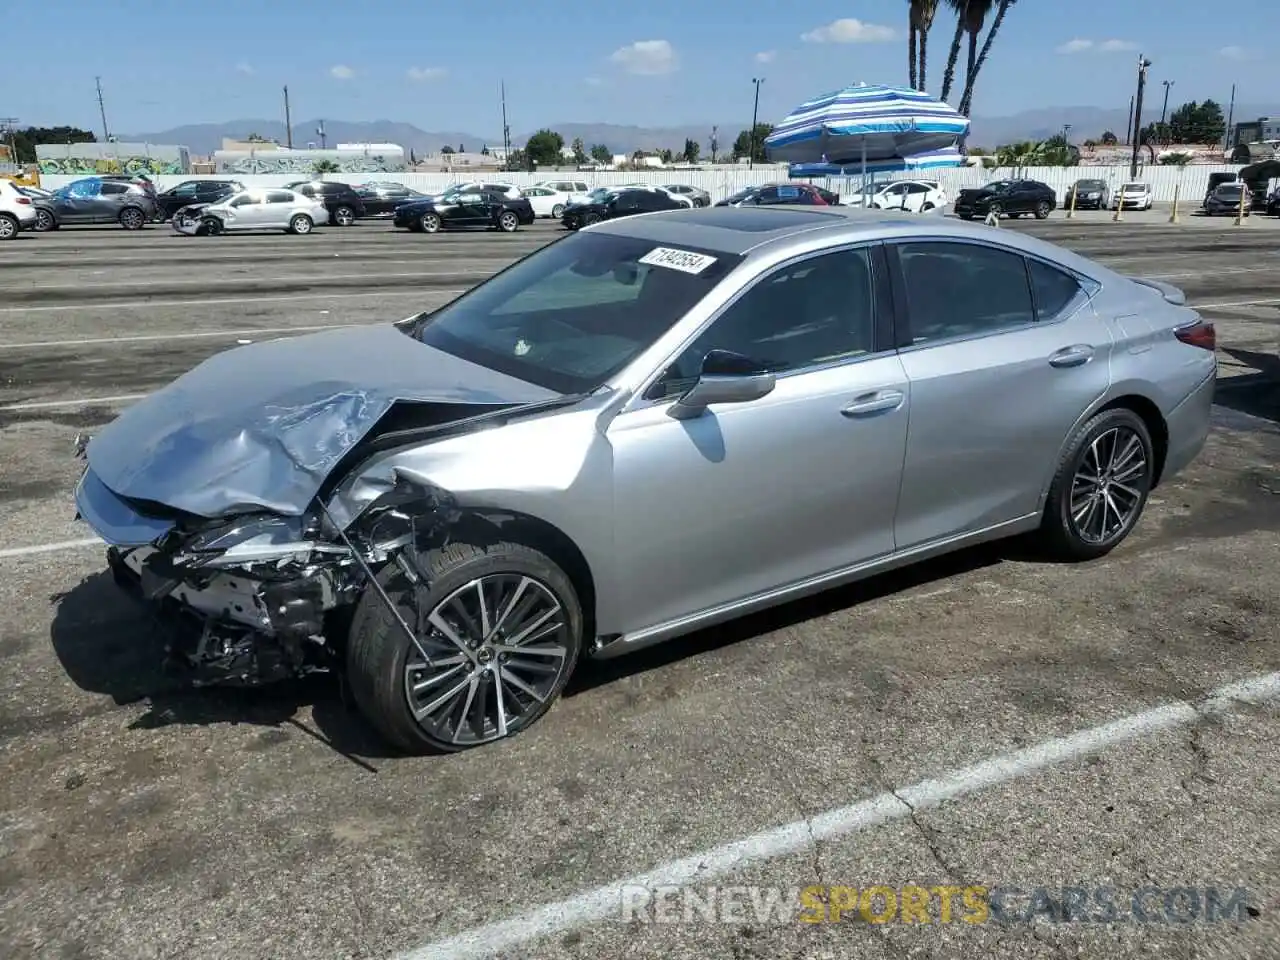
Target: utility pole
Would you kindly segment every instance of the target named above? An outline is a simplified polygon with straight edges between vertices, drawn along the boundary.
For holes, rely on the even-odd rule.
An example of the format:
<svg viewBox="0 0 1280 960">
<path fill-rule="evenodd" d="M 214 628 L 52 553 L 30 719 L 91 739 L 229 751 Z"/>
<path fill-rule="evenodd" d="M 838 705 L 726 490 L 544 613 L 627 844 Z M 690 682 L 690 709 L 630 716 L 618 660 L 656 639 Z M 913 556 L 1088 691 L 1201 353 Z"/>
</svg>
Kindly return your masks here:
<svg viewBox="0 0 1280 960">
<path fill-rule="evenodd" d="M 110 137 L 106 115 L 103 95 L 100 77 L 95 77 L 97 92 L 97 100 L 100 110 L 100 115 L 102 124 L 104 143 L 110 142 Z"/>
<path fill-rule="evenodd" d="M 1163 127 L 1166 121 L 1167 111 L 1170 89 L 1176 81 L 1169 80 L 1163 80 L 1162 83 L 1164 87 L 1164 97 L 1161 118 L 1161 126 Z"/>
<path fill-rule="evenodd" d="M 291 150 L 293 146 L 292 137 L 291 114 L 288 88 L 286 84 L 283 88 L 287 148 Z"/>
<path fill-rule="evenodd" d="M 715 165 L 716 161 L 718 145 L 718 126 L 713 125 L 711 133 L 710 143 L 711 153 L 711 159 L 712 165 Z"/>
<path fill-rule="evenodd" d="M 327 137 L 324 126 L 324 121 L 320 119 L 316 133 L 320 138 L 322 150 L 327 148 Z"/>
<path fill-rule="evenodd" d="M 510 134 L 507 119 L 505 96 L 505 80 L 500 80 L 500 95 L 503 135 L 504 153 L 504 163 L 509 170 L 510 168 L 511 157 Z"/>
<path fill-rule="evenodd" d="M 1232 130 L 1234 110 L 1234 104 L 1236 93 L 1236 85 L 1232 84 L 1230 102 L 1224 138 L 1224 151 L 1229 147 L 1233 147 L 1236 145 L 1232 142 Z"/>
<path fill-rule="evenodd" d="M 752 78 L 755 90 L 752 125 L 750 132 L 750 140 L 749 169 L 753 169 L 756 138 L 756 132 L 758 120 L 758 109 L 760 86 L 766 78 L 760 78 Z"/>
<path fill-rule="evenodd" d="M 2 139 L 2 135 L 7 132 L 8 136 L 10 155 L 10 162 L 15 165 L 15 169 L 22 171 L 17 154 L 16 133 L 17 126 L 19 119 L 15 117 L 0 117 L 0 139 Z"/>
<path fill-rule="evenodd" d="M 1138 59 L 1138 72 L 1137 87 L 1134 104 L 1133 129 L 1133 139 L 1130 172 L 1130 179 L 1136 178 L 1138 168 L 1141 143 L 1141 118 L 1147 70 L 1153 64 L 1141 54 Z"/>
<path fill-rule="evenodd" d="M 1130 97 L 1128 118 L 1126 127 L 1125 146 L 1129 145 L 1131 141 L 1131 137 L 1133 126 L 1134 104 L 1134 96 Z"/>
</svg>

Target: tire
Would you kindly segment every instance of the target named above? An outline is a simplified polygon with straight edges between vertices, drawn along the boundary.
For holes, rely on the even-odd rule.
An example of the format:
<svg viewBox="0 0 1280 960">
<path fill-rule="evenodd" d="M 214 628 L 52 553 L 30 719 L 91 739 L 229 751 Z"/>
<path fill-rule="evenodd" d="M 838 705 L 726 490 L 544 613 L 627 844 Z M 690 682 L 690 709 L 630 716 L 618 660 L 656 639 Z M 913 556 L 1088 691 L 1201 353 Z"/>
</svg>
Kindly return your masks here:
<svg viewBox="0 0 1280 960">
<path fill-rule="evenodd" d="M 602 221 L 602 217 L 598 213 L 592 212 L 586 214 L 582 219 L 582 226 L 588 226 Z"/>
<path fill-rule="evenodd" d="M 221 235 L 224 231 L 222 221 L 215 217 L 207 217 L 202 220 L 202 224 L 205 230 L 206 235 L 211 236 L 216 236 Z"/>
<path fill-rule="evenodd" d="M 144 212 L 140 209 L 136 207 L 125 207 L 118 215 L 118 220 L 121 226 L 127 230 L 139 230 L 143 229 L 147 222 L 147 218 Z"/>
<path fill-rule="evenodd" d="M 1034 216 L 1039 220 L 1043 220 L 1048 218 L 1051 212 L 1051 205 L 1046 201 L 1043 200 L 1037 203 L 1034 212 Z"/>
<path fill-rule="evenodd" d="M 405 621 L 412 625 L 442 609 L 457 638 L 467 634 L 457 608 L 447 604 L 451 596 L 467 606 L 473 628 L 479 621 L 474 583 L 484 583 L 492 603 L 489 624 L 502 623 L 500 588 L 518 592 L 522 598 L 514 613 L 517 631 L 525 631 L 554 600 L 560 609 L 534 635 L 536 645 L 525 639 L 522 648 L 560 649 L 560 655 L 514 655 L 515 668 L 486 642 L 462 652 L 439 631 L 428 629 L 418 636 L 437 666 L 433 672 L 422 659 L 416 643 L 411 643 L 376 591 L 367 588 L 352 617 L 346 660 L 349 684 L 356 705 L 383 737 L 400 749 L 412 754 L 451 753 L 484 745 L 522 733 L 544 715 L 564 690 L 582 647 L 583 616 L 569 577 L 545 555 L 523 544 L 503 542 L 482 545 L 463 540 L 417 555 L 414 565 L 429 586 L 415 588 L 398 564 L 389 562 L 377 577 Z M 498 724 L 493 684 L 503 673 L 525 685 L 525 691 L 510 680 L 503 686 L 504 700 L 522 709 L 518 716 L 507 718 L 505 734 Z M 484 690 L 484 697 L 469 704 L 484 707 L 479 734 L 459 722 L 468 691 Z M 442 697 L 454 689 L 454 699 L 439 704 L 421 724 L 414 716 L 411 699 L 421 708 L 429 706 L 426 696 Z M 415 698 L 410 683 L 432 682 L 430 694 L 422 692 Z M 533 672 L 529 664 L 559 664 L 554 670 Z M 546 605 L 522 613 L 525 603 Z"/>
<path fill-rule="evenodd" d="M 21 231 L 21 225 L 17 218 L 7 213 L 5 214 L 0 214 L 0 242 L 4 241 L 8 241 L 16 239 Z"/>
<path fill-rule="evenodd" d="M 1048 493 L 1039 536 L 1046 551 L 1058 560 L 1077 561 L 1094 559 L 1109 553 L 1127 537 L 1141 517 L 1152 485 L 1154 461 L 1154 449 L 1149 431 L 1141 418 L 1128 408 L 1114 408 L 1100 412 L 1078 429 L 1063 454 Z M 1110 502 L 1129 509 L 1122 523 L 1113 524 L 1106 496 L 1092 498 L 1092 504 L 1085 502 L 1085 491 L 1092 485 L 1082 481 L 1081 476 L 1094 472 L 1094 459 L 1102 460 L 1099 476 L 1106 477 L 1108 464 L 1129 450 L 1131 441 L 1137 441 L 1138 449 L 1121 462 L 1115 475 L 1123 478 L 1123 487 L 1111 495 Z M 1076 517 L 1072 515 L 1073 498 L 1078 508 Z M 1114 488 L 1118 481 L 1111 479 L 1107 486 Z M 1099 508 L 1103 511 L 1101 523 L 1097 522 Z M 1132 471 L 1141 459 L 1139 472 Z M 1090 510 L 1080 518 L 1080 510 Z M 1103 534 L 1096 539 L 1093 533 Z"/>
<path fill-rule="evenodd" d="M 33 228 L 36 232 L 48 232 L 57 228 L 57 224 L 56 219 L 50 211 L 41 208 L 37 210 L 37 217 L 36 222 Z"/>
<path fill-rule="evenodd" d="M 497 223 L 498 229 L 504 232 L 511 233 L 516 231 L 520 225 L 518 215 L 513 211 L 508 210 L 501 213 L 498 218 Z"/>
<path fill-rule="evenodd" d="M 441 228 L 441 220 L 438 214 L 431 212 L 426 212 L 420 217 L 418 223 L 419 229 L 423 232 L 430 234 L 438 233 Z"/>
<path fill-rule="evenodd" d="M 352 226 L 356 219 L 355 213 L 353 209 L 347 206 L 340 206 L 333 211 L 332 218 L 334 225 L 345 227 Z"/>
<path fill-rule="evenodd" d="M 314 227 L 314 224 L 311 218 L 305 214 L 297 214 L 290 220 L 288 231 L 296 235 L 306 235 L 311 233 Z"/>
<path fill-rule="evenodd" d="M 551 214 L 551 218 L 557 220 L 562 218 L 564 210 L 564 204 L 556 204 L 552 209 Z"/>
</svg>

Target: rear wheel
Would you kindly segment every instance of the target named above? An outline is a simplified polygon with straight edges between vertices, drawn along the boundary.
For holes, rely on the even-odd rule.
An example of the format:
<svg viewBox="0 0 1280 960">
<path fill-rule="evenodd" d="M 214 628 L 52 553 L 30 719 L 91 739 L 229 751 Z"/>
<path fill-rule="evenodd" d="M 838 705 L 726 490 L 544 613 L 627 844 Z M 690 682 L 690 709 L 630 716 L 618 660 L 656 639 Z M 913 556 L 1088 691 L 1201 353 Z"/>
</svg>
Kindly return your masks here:
<svg viewBox="0 0 1280 960">
<path fill-rule="evenodd" d="M 10 214 L 0 214 L 0 241 L 14 240 L 20 232 L 20 225 L 18 220 Z"/>
<path fill-rule="evenodd" d="M 296 235 L 305 235 L 313 231 L 314 224 L 310 217 L 305 214 L 297 214 L 290 220 L 289 231 Z"/>
<path fill-rule="evenodd" d="M 1034 212 L 1036 219 L 1043 220 L 1048 218 L 1051 212 L 1051 206 L 1047 201 L 1043 200 L 1037 203 Z"/>
<path fill-rule="evenodd" d="M 498 227 L 503 232 L 515 232 L 519 226 L 519 218 L 515 212 L 511 211 L 505 211 L 498 217 Z"/>
<path fill-rule="evenodd" d="M 1128 536 L 1143 512 L 1154 478 L 1154 452 L 1150 434 L 1143 420 L 1128 408 L 1116 408 L 1098 413 L 1079 429 L 1062 457 L 1048 494 L 1040 535 L 1047 549 L 1062 560 L 1089 560 L 1109 553 Z"/>
<path fill-rule="evenodd" d="M 441 220 L 438 214 L 431 212 L 423 214 L 420 218 L 418 224 L 421 231 L 431 234 L 438 232 L 441 228 Z"/>
<path fill-rule="evenodd" d="M 118 220 L 121 226 L 127 230 L 142 230 L 148 219 L 141 209 L 134 207 L 127 207 L 120 212 L 118 216 Z"/>
<path fill-rule="evenodd" d="M 560 204 L 556 204 L 552 209 L 551 214 L 551 218 L 559 220 L 563 215 L 564 209 L 564 205 Z"/>
<path fill-rule="evenodd" d="M 583 621 L 578 599 L 566 574 L 545 555 L 521 543 L 454 543 L 406 558 L 406 566 L 419 575 L 415 585 L 399 564 L 387 564 L 378 578 L 399 615 L 415 634 L 412 642 L 375 590 L 367 589 L 352 618 L 346 666 L 354 699 L 367 718 L 391 743 L 411 753 L 457 752 L 513 736 L 529 728 L 546 713 L 565 688 L 581 649 Z"/>
<path fill-rule="evenodd" d="M 47 232 L 56 229 L 57 225 L 56 220 L 51 212 L 45 209 L 41 208 L 37 210 L 37 216 L 34 229 L 39 232 Z"/>
<path fill-rule="evenodd" d="M 354 224 L 356 217 L 353 209 L 347 206 L 340 206 L 334 210 L 332 216 L 333 220 L 336 225 L 346 227 Z"/>
</svg>

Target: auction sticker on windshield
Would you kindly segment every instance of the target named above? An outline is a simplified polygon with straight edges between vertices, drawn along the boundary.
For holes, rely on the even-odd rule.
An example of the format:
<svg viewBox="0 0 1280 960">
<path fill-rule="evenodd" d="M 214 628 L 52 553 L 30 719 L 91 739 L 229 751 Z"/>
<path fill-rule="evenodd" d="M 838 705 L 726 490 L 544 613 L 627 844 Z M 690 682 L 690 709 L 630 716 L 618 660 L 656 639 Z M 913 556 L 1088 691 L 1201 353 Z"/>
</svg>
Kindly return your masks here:
<svg viewBox="0 0 1280 960">
<path fill-rule="evenodd" d="M 656 248 L 637 261 L 642 264 L 664 267 L 692 274 L 699 274 L 716 262 L 717 258 L 702 254 L 670 248 Z"/>
</svg>

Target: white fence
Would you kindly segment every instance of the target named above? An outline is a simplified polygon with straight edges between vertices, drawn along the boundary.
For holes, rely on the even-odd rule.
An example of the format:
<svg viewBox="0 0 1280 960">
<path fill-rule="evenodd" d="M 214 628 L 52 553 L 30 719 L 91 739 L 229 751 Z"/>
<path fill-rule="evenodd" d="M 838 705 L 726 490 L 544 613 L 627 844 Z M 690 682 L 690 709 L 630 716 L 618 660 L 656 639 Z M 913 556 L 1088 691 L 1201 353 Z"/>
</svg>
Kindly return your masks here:
<svg viewBox="0 0 1280 960">
<path fill-rule="evenodd" d="M 659 184 L 681 183 L 707 190 L 715 201 L 747 186 L 786 180 L 785 168 L 769 166 L 754 169 L 701 171 L 689 170 L 618 172 L 503 173 L 491 172 L 352 174 L 327 174 L 325 180 L 358 183 L 382 180 L 402 183 L 414 189 L 429 193 L 440 192 L 451 184 L 475 179 L 508 182 L 524 187 L 540 180 L 581 180 L 593 187 L 636 182 Z M 1129 166 L 1077 166 L 987 170 L 977 167 L 951 168 L 928 171 L 920 175 L 940 181 L 953 198 L 959 189 L 977 187 L 992 180 L 1020 176 L 1041 181 L 1055 189 L 1061 201 L 1071 183 L 1083 178 L 1102 179 L 1114 188 L 1129 180 Z M 1172 202 L 1175 186 L 1181 182 L 1181 197 L 1197 201 L 1204 196 L 1210 173 L 1240 171 L 1240 165 L 1195 165 L 1181 168 L 1157 165 L 1139 168 L 1138 179 L 1151 184 L 1156 202 Z M 234 177 L 248 186 L 280 186 L 299 179 L 299 175 L 247 175 Z M 844 195 L 855 194 L 861 190 L 859 177 L 808 180 Z M 153 178 L 161 191 L 190 179 L 229 179 L 228 175 L 191 176 L 164 175 Z M 41 182 L 48 190 L 85 177 L 44 175 Z M 877 183 L 908 177 L 912 174 L 878 176 Z"/>
</svg>

